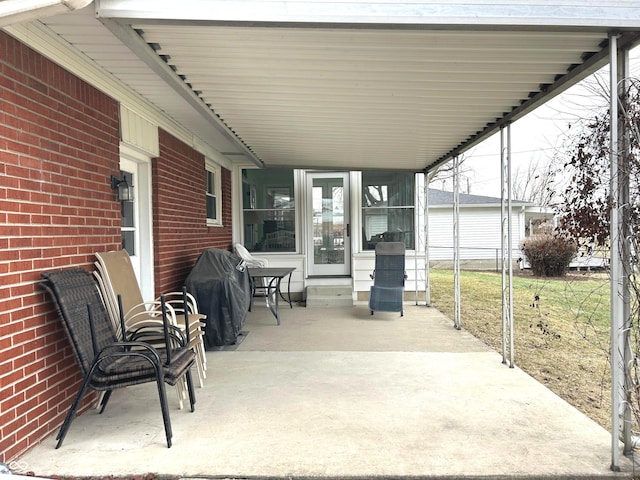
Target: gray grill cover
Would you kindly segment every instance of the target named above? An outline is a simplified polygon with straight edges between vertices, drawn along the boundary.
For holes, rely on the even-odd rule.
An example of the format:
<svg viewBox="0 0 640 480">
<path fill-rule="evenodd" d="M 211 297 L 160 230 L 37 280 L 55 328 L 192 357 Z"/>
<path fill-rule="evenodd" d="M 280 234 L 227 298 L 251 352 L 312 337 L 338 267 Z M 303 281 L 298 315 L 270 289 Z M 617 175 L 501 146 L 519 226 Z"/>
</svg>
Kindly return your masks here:
<svg viewBox="0 0 640 480">
<path fill-rule="evenodd" d="M 200 256 L 185 282 L 187 289 L 197 299 L 199 312 L 207 315 L 205 331 L 205 348 L 210 349 L 215 346 L 232 345 L 236 343 L 237 337 L 245 320 L 249 306 L 251 289 L 248 273 L 245 268 L 241 271 L 236 268 L 242 261 L 240 257 L 221 249 L 212 248 L 204 251 Z"/>
</svg>

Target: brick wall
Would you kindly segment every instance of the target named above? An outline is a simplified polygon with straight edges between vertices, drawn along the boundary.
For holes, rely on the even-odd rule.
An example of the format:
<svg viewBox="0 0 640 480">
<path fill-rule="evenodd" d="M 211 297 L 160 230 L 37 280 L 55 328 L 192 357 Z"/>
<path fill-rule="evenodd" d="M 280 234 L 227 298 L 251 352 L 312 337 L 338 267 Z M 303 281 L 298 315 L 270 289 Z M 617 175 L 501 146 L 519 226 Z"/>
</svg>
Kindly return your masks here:
<svg viewBox="0 0 640 480">
<path fill-rule="evenodd" d="M 205 193 L 206 185 L 204 156 L 160 129 L 160 156 L 153 161 L 153 210 L 155 265 L 155 283 L 157 295 L 181 287 L 199 255 L 204 249 L 214 247 L 228 250 L 232 248 L 231 213 L 231 172 L 222 168 L 222 227 L 207 227 Z"/>
<path fill-rule="evenodd" d="M 39 287 L 40 273 L 47 270 L 77 266 L 90 268 L 94 260 L 93 251 L 117 248 L 120 243 L 120 209 L 109 183 L 110 175 L 119 172 L 118 133 L 118 104 L 111 99 L 4 33 L 0 32 L 0 376 L 0 461 L 7 462 L 45 437 L 59 426 L 78 387 L 80 377 L 69 345 L 48 297 Z"/>
<path fill-rule="evenodd" d="M 95 252 L 121 248 L 120 205 L 110 187 L 110 176 L 119 174 L 119 112 L 117 102 L 0 31 L 0 462 L 8 463 L 58 429 L 79 386 L 80 374 L 50 299 L 38 285 L 41 272 L 61 268 L 82 267 L 91 270 Z M 231 247 L 231 172 L 222 168 L 222 227 L 207 227 L 206 220 L 204 157 L 166 132 L 160 131 L 160 156 L 153 161 L 153 192 L 156 289 L 158 293 L 180 287 L 202 250 L 212 247 L 227 249 Z"/>
</svg>

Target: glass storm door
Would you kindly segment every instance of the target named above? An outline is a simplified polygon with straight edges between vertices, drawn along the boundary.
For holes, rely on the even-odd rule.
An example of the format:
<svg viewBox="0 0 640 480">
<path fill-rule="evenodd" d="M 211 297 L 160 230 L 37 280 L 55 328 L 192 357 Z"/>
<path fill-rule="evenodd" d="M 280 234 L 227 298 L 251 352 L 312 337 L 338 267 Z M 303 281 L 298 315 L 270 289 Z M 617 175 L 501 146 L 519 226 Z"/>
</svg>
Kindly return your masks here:
<svg viewBox="0 0 640 480">
<path fill-rule="evenodd" d="M 140 260 L 139 256 L 140 242 L 138 227 L 139 220 L 139 204 L 136 197 L 138 193 L 137 185 L 138 177 L 138 167 L 135 162 L 121 158 L 120 163 L 120 178 L 124 178 L 130 186 L 133 186 L 134 195 L 132 201 L 121 201 L 121 216 L 122 248 L 128 252 L 133 266 L 139 281 L 140 281 Z"/>
<path fill-rule="evenodd" d="M 346 276 L 350 275 L 351 256 L 350 251 L 349 187 L 349 173 L 308 173 L 307 180 L 308 227 L 308 270 L 310 276 Z"/>
<path fill-rule="evenodd" d="M 125 177 L 129 185 L 133 186 L 133 200 L 121 203 L 122 215 L 122 246 L 129 254 L 145 300 L 150 302 L 154 297 L 154 270 L 153 251 L 151 192 L 151 158 L 131 149 L 125 145 L 121 145 L 120 169 L 121 173 L 120 178 Z"/>
</svg>

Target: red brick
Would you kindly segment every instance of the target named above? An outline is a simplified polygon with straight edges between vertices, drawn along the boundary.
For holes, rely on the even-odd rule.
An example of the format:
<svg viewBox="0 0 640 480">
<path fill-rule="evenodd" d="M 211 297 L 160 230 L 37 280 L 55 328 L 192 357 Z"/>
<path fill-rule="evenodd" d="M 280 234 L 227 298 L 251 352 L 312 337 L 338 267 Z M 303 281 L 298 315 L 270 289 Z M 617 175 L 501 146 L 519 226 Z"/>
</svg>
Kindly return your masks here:
<svg viewBox="0 0 640 480">
<path fill-rule="evenodd" d="M 154 248 L 156 253 L 155 272 L 156 293 L 175 289 L 181 286 L 200 253 L 206 248 L 213 246 L 228 248 L 231 244 L 231 173 L 223 167 L 222 172 L 223 196 L 222 201 L 223 227 L 213 229 L 206 226 L 206 209 L 204 200 L 205 178 L 205 164 L 203 156 L 179 140 L 160 130 L 160 154 L 152 164 L 154 219 Z M 190 211 L 191 215 L 184 215 L 184 211 Z M 194 192 L 203 192 L 194 196 Z M 169 185 L 174 190 L 168 191 Z"/>
<path fill-rule="evenodd" d="M 5 149 L 0 166 L 0 196 L 3 200 L 0 224 L 0 335 L 12 340 L 0 342 L 2 357 L 9 356 L 12 360 L 0 364 L 1 385 L 11 385 L 0 392 L 0 461 L 11 459 L 57 428 L 64 417 L 81 378 L 68 342 L 62 331 L 50 299 L 36 287 L 42 271 L 76 266 L 91 268 L 95 252 L 120 248 L 120 206 L 108 184 L 109 175 L 119 172 L 119 106 L 117 102 L 4 33 L 0 32 L 0 148 Z M 204 195 L 204 156 L 166 132 L 160 131 L 160 155 L 152 164 L 156 288 L 159 293 L 181 286 L 201 251 L 212 246 L 229 249 L 231 242 L 231 172 L 222 168 L 222 202 L 223 228 L 206 227 Z M 86 410 L 96 395 L 89 395 L 82 408 Z M 14 388 L 26 389 L 26 395 L 13 393 Z M 32 403 L 34 396 L 39 401 L 36 408 Z"/>
<path fill-rule="evenodd" d="M 17 393 L 7 398 L 0 403 L 0 411 L 6 411 L 15 407 L 25 401 L 24 393 Z"/>
<path fill-rule="evenodd" d="M 0 144 L 14 153 L 3 153 L 0 182 L 0 197 L 4 199 L 0 232 L 0 284 L 11 287 L 0 288 L 1 341 L 2 357 L 13 359 L 0 365 L 3 385 L 10 385 L 0 392 L 1 461 L 10 459 L 56 427 L 42 425 L 43 418 L 58 424 L 61 420 L 58 405 L 73 395 L 78 379 L 78 372 L 66 340 L 52 320 L 58 317 L 51 313 L 51 301 L 36 287 L 42 270 L 71 265 L 89 265 L 94 261 L 85 254 L 78 254 L 80 241 L 94 248 L 111 248 L 120 240 L 118 206 L 105 181 L 110 171 L 117 171 L 119 161 L 118 148 L 118 108 L 117 103 L 5 34 L 0 32 L 0 51 L 12 53 L 0 56 L 0 64 L 3 74 L 0 78 Z M 106 232 L 84 231 L 79 241 L 77 229 L 68 229 L 69 224 L 101 224 L 105 215 L 100 209 L 111 211 L 112 222 L 105 226 Z M 95 210 L 86 210 L 80 217 L 87 221 L 69 221 L 89 199 Z M 94 202 L 95 192 L 103 192 L 102 206 Z M 55 79 L 56 89 L 49 88 L 48 82 Z M 54 382 L 54 389 L 46 390 L 46 384 Z M 40 403 L 33 403 L 36 396 Z"/>
</svg>

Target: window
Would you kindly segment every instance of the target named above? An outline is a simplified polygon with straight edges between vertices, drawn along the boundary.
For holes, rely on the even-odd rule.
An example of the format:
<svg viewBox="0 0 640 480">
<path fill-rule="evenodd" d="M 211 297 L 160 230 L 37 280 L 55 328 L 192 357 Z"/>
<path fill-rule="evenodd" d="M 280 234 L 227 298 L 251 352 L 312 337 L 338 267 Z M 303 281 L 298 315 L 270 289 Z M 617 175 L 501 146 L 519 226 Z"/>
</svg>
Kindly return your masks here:
<svg viewBox="0 0 640 480">
<path fill-rule="evenodd" d="M 244 232 L 244 245 L 249 251 L 296 252 L 295 223 L 294 181 L 294 173 L 292 169 L 272 168 L 270 169 L 245 169 L 242 174 L 243 184 L 243 210 Z"/>
<path fill-rule="evenodd" d="M 206 173 L 206 207 L 207 225 L 214 226 L 222 226 L 221 203 L 221 173 L 220 168 L 207 161 L 205 175 Z"/>
<path fill-rule="evenodd" d="M 405 243 L 406 249 L 413 249 L 415 236 L 414 221 L 415 217 L 414 174 L 402 172 L 376 171 L 376 172 L 362 172 L 362 202 L 363 250 L 374 250 L 377 242 L 390 241 L 399 241 Z"/>
<path fill-rule="evenodd" d="M 135 195 L 132 199 L 121 202 L 121 219 L 122 247 L 132 256 L 137 255 L 136 246 L 136 239 L 137 235 L 136 226 L 136 214 Z M 122 179 L 126 180 L 128 185 L 134 186 L 134 173 L 121 170 L 120 175 Z"/>
</svg>

